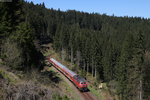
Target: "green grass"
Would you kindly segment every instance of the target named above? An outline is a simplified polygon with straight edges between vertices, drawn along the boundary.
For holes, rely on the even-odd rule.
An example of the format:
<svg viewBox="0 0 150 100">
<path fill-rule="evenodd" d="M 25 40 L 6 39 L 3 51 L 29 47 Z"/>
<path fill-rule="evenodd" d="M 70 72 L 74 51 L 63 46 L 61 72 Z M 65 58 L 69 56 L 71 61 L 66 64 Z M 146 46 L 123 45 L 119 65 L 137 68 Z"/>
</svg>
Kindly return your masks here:
<svg viewBox="0 0 150 100">
<path fill-rule="evenodd" d="M 48 56 L 49 54 L 53 54 L 55 52 L 51 50 L 49 50 L 43 53 L 44 56 Z"/>
<path fill-rule="evenodd" d="M 2 69 L 0 69 L 0 75 L 5 79 L 9 81 L 7 82 L 14 83 L 16 82 L 20 79 L 12 73 L 10 72 L 8 72 Z"/>
<path fill-rule="evenodd" d="M 93 86 L 89 85 L 88 88 L 92 94 L 94 94 L 98 99 L 99 100 L 104 100 L 104 99 L 100 92 L 92 87 Z"/>
<path fill-rule="evenodd" d="M 79 100 L 75 97 L 77 97 L 72 91 L 71 87 L 69 86 L 67 82 L 65 82 L 61 76 L 59 76 L 61 75 L 57 73 L 56 75 L 55 73 L 56 76 L 60 78 L 61 82 L 60 80 L 59 84 L 56 84 L 62 89 L 63 93 L 68 97 L 66 98 L 65 97 L 59 98 L 59 97 L 57 94 L 54 99 L 55 100 L 60 100 L 58 99 L 63 100 L 69 100 L 67 98 L 70 97 L 69 99 L 72 100 Z M 47 69 L 46 67 L 47 71 L 51 71 L 55 72 L 53 68 L 51 67 L 47 67 Z"/>
<path fill-rule="evenodd" d="M 62 97 L 60 95 L 56 94 L 54 95 L 53 96 L 53 100 L 69 100 L 69 99 L 66 95 Z"/>
</svg>

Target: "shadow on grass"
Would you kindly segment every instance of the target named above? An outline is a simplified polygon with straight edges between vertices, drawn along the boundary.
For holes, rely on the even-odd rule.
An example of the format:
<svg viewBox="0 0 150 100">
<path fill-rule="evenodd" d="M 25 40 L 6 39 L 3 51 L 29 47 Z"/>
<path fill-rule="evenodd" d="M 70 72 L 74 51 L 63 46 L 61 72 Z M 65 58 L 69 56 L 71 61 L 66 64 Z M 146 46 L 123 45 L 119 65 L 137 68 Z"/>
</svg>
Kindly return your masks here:
<svg viewBox="0 0 150 100">
<path fill-rule="evenodd" d="M 41 75 L 49 78 L 52 82 L 57 83 L 58 83 L 62 80 L 57 76 L 57 73 L 52 71 L 44 71 L 46 72 L 42 72 Z"/>
</svg>

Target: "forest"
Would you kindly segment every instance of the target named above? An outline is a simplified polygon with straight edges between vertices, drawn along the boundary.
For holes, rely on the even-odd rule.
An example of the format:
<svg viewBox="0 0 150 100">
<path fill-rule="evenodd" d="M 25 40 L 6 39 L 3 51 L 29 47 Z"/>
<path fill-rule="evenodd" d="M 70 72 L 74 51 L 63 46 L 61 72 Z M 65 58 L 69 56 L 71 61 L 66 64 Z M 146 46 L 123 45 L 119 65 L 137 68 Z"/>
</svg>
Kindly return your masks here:
<svg viewBox="0 0 150 100">
<path fill-rule="evenodd" d="M 71 63 L 76 65 L 74 71 L 78 72 L 79 68 L 83 72 L 83 76 L 85 76 L 89 73 L 99 81 L 104 82 L 112 85 L 112 87 L 116 89 L 116 93 L 119 97 L 120 100 L 150 100 L 150 34 L 150 19 L 143 18 L 139 17 L 133 17 L 123 16 L 125 17 L 108 16 L 107 14 L 91 13 L 82 12 L 74 10 L 62 11 L 60 9 L 56 10 L 52 8 L 50 9 L 46 8 L 44 3 L 40 4 L 33 4 L 33 2 L 27 2 L 19 0 L 13 0 L 14 3 L 0 3 L 0 23 L 0 53 L 1 51 L 0 57 L 5 60 L 7 65 L 18 70 L 29 71 L 32 67 L 36 68 L 41 69 L 41 66 L 43 57 L 40 52 L 36 46 L 34 41 L 40 41 L 39 44 L 47 43 L 49 42 L 53 44 L 53 48 L 60 54 L 62 61 L 65 60 L 70 61 Z"/>
</svg>

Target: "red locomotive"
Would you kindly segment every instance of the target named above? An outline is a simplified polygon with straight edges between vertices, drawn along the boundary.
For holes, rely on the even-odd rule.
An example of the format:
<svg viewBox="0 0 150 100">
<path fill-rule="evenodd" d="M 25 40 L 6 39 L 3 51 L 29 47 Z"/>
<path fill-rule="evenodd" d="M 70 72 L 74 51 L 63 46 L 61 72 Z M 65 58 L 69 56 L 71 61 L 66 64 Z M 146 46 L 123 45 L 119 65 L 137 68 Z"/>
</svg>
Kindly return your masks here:
<svg viewBox="0 0 150 100">
<path fill-rule="evenodd" d="M 87 83 L 84 78 L 83 78 L 72 71 L 70 70 L 65 66 L 60 63 L 54 59 L 53 58 L 49 58 L 48 60 L 51 64 L 65 75 L 69 80 L 73 82 L 76 87 L 81 91 L 87 91 Z"/>
</svg>

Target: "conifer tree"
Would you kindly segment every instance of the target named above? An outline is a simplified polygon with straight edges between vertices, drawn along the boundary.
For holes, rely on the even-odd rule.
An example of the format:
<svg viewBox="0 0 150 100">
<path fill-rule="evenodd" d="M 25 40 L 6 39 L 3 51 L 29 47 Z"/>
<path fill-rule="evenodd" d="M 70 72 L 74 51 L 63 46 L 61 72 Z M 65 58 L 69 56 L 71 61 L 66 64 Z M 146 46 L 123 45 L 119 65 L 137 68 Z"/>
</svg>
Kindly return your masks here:
<svg viewBox="0 0 150 100">
<path fill-rule="evenodd" d="M 125 41 L 124 41 L 121 53 L 121 56 L 120 57 L 118 66 L 116 70 L 117 70 L 117 74 L 116 75 L 118 83 L 118 87 L 117 91 L 118 89 L 119 98 L 122 100 L 129 100 L 128 97 L 128 87 L 127 89 L 128 85 L 127 87 L 128 81 L 128 74 L 127 72 L 129 68 L 130 68 L 128 64 L 129 62 L 132 58 L 132 54 L 133 38 L 132 34 L 128 34 L 126 37 Z"/>
<path fill-rule="evenodd" d="M 139 32 L 137 35 L 136 37 L 135 35 L 135 40 L 133 46 L 133 51 L 132 58 L 129 62 L 128 77 L 128 87 L 131 87 L 132 89 L 131 88 L 129 92 L 130 94 L 131 95 L 133 96 L 128 99 L 131 99 L 142 100 L 143 96 L 142 98 L 143 90 L 142 91 L 143 83 L 143 71 L 144 55 L 145 50 L 144 43 L 144 37 L 142 33 L 143 32 Z"/>
</svg>

